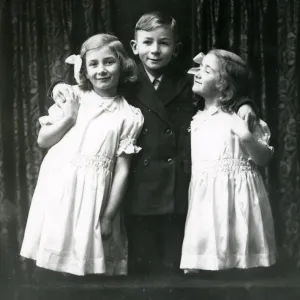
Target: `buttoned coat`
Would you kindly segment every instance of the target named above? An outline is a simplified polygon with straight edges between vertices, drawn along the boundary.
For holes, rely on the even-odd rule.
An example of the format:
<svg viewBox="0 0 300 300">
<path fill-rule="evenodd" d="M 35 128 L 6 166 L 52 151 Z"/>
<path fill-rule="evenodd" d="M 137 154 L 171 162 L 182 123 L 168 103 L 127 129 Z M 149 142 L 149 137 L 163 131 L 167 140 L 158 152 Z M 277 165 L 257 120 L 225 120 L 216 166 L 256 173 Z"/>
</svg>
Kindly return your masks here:
<svg viewBox="0 0 300 300">
<path fill-rule="evenodd" d="M 126 99 L 133 105 L 141 109 L 144 116 L 144 126 L 137 143 L 142 149 L 139 154 L 133 156 L 129 178 L 128 189 L 125 199 L 125 206 L 128 213 L 136 215 L 154 215 L 180 213 L 186 213 L 188 200 L 188 189 L 190 178 L 191 165 L 190 152 L 190 137 L 189 128 L 191 119 L 197 109 L 192 96 L 192 78 L 185 73 L 170 69 L 165 72 L 157 90 L 155 90 L 142 66 L 138 69 L 140 70 L 138 82 L 126 94 Z"/>
</svg>

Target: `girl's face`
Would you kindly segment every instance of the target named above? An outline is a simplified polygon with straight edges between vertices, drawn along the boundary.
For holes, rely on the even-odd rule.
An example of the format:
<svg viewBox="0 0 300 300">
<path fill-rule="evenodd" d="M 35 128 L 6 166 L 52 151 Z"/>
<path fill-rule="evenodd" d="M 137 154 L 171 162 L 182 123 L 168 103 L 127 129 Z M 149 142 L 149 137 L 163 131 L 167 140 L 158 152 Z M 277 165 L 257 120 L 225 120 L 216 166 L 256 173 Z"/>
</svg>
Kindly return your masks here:
<svg viewBox="0 0 300 300">
<path fill-rule="evenodd" d="M 105 97 L 112 97 L 117 95 L 120 73 L 121 68 L 119 59 L 114 52 L 110 50 L 108 46 L 105 46 L 99 49 L 91 50 L 87 51 L 86 56 L 86 77 L 89 79 L 93 86 L 93 90 L 99 95 Z"/>
<path fill-rule="evenodd" d="M 194 79 L 194 84 L 192 89 L 194 93 L 203 97 L 204 98 L 211 98 L 215 97 L 219 95 L 219 91 L 217 87 L 220 80 L 219 66 L 217 57 L 213 54 L 208 54 L 204 56 L 201 65 L 200 63 L 199 71 L 195 74 Z"/>
</svg>

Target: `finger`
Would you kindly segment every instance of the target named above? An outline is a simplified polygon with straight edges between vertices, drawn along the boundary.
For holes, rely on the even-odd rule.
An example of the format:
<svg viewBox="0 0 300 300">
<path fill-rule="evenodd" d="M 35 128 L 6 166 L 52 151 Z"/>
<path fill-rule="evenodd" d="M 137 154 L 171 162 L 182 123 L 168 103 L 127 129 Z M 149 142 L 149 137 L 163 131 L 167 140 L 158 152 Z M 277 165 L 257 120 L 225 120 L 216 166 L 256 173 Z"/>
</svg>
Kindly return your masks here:
<svg viewBox="0 0 300 300">
<path fill-rule="evenodd" d="M 75 96 L 72 86 L 68 85 L 67 87 L 66 85 L 66 92 L 69 98 L 74 99 L 75 99 Z"/>
<path fill-rule="evenodd" d="M 66 101 L 63 95 L 58 94 L 54 99 L 55 102 L 61 109 L 63 105 Z"/>
<path fill-rule="evenodd" d="M 256 124 L 256 116 L 252 114 L 250 114 L 249 124 L 249 128 L 251 132 L 252 132 Z"/>
<path fill-rule="evenodd" d="M 60 91 L 59 91 L 57 95 L 61 100 L 62 103 L 65 103 L 67 101 L 67 97 L 65 96 L 67 96 L 64 92 Z"/>
<path fill-rule="evenodd" d="M 252 130 L 254 130 L 257 125 L 259 121 L 258 117 L 255 115 L 253 115 L 252 122 Z"/>
</svg>

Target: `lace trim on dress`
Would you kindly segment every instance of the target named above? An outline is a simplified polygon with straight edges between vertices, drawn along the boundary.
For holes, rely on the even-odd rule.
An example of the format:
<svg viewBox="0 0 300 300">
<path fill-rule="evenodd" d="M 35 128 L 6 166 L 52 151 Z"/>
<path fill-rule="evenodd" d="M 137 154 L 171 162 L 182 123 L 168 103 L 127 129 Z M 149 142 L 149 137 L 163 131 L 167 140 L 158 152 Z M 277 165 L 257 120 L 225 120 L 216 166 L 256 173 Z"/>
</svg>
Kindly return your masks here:
<svg viewBox="0 0 300 300">
<path fill-rule="evenodd" d="M 129 138 L 125 138 L 127 139 L 123 139 L 120 143 L 119 148 L 117 152 L 117 156 L 118 156 L 123 153 L 123 152 L 127 154 L 131 154 L 138 153 L 142 148 L 135 145 L 135 139 Z"/>
<path fill-rule="evenodd" d="M 220 160 L 216 160 L 212 161 L 208 160 L 207 161 L 205 160 L 197 162 L 197 166 L 198 170 L 201 170 L 200 173 L 211 172 L 211 171 L 216 172 L 240 172 L 251 171 L 255 169 L 256 169 L 252 162 L 251 161 L 244 159 L 222 159 Z"/>
<path fill-rule="evenodd" d="M 112 172 L 114 164 L 114 160 L 110 158 L 106 157 L 102 155 L 86 155 L 78 153 L 71 161 L 72 165 L 81 168 L 93 168 L 97 170 L 101 168 L 103 168 L 111 172 Z"/>
</svg>

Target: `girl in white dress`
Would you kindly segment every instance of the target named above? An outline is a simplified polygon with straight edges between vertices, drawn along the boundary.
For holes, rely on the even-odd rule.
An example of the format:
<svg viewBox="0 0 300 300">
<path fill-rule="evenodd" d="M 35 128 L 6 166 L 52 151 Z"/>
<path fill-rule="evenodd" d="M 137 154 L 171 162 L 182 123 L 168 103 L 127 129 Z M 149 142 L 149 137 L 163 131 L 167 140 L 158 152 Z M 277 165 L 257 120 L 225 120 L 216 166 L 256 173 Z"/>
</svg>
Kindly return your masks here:
<svg viewBox="0 0 300 300">
<path fill-rule="evenodd" d="M 22 256 L 36 260 L 37 266 L 52 270 L 79 275 L 91 273 L 97 274 L 118 275 L 127 274 L 127 239 L 120 217 L 119 207 L 126 188 L 126 182 L 130 164 L 130 155 L 137 152 L 141 149 L 134 144 L 143 124 L 143 117 L 139 109 L 130 106 L 120 94 L 120 87 L 136 80 L 136 66 L 128 56 L 122 44 L 116 37 L 106 34 L 99 34 L 90 38 L 82 45 L 80 55 L 73 55 L 65 61 L 74 64 L 74 76 L 79 86 L 74 89 L 74 99 L 68 100 L 60 109 L 55 103 L 49 110 L 49 115 L 40 118 L 41 128 L 38 138 L 39 146 L 50 149 L 42 163 L 36 188 L 32 200 L 21 251 Z"/>
<path fill-rule="evenodd" d="M 232 108 L 236 100 L 248 95 L 249 85 L 249 71 L 245 62 L 238 56 L 228 51 L 215 49 L 211 51 L 205 56 L 201 53 L 194 58 L 195 62 L 200 63 L 200 67 L 192 69 L 191 73 L 195 74 L 194 79 L 193 92 L 205 99 L 204 109 L 195 115 L 191 123 L 192 174 L 189 191 L 189 206 L 185 229 L 185 235 L 182 249 L 181 268 L 187 273 L 199 270 L 218 270 L 232 268 L 247 268 L 263 266 L 269 266 L 275 263 L 276 255 L 276 248 L 272 214 L 266 190 L 257 166 L 264 166 L 272 156 L 273 149 L 269 145 L 270 132 L 266 123 L 259 119 L 252 131 L 248 127 L 248 117 L 244 120 L 240 118 L 233 112 Z"/>
</svg>

